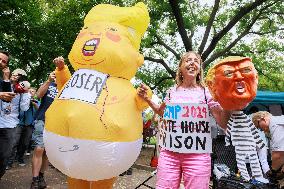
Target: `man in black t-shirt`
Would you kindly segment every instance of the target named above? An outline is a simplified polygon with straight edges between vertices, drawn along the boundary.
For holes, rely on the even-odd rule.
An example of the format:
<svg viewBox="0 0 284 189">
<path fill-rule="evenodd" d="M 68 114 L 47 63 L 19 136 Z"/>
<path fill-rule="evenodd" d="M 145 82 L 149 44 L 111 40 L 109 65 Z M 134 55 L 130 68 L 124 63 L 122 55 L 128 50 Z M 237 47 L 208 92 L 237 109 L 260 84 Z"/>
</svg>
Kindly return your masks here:
<svg viewBox="0 0 284 189">
<path fill-rule="evenodd" d="M 43 133 L 45 121 L 45 113 L 53 101 L 56 96 L 58 92 L 56 85 L 54 82 L 55 80 L 55 74 L 53 71 L 49 76 L 48 80 L 41 85 L 37 92 L 37 98 L 41 98 L 41 102 L 40 106 L 35 115 L 34 127 L 33 138 L 35 143 L 35 147 L 32 160 L 32 173 L 33 177 L 30 189 L 39 188 L 45 188 L 46 184 L 44 178 L 44 171 L 47 169 L 48 165 L 48 158 L 47 158 L 44 146 L 43 139 Z"/>
</svg>

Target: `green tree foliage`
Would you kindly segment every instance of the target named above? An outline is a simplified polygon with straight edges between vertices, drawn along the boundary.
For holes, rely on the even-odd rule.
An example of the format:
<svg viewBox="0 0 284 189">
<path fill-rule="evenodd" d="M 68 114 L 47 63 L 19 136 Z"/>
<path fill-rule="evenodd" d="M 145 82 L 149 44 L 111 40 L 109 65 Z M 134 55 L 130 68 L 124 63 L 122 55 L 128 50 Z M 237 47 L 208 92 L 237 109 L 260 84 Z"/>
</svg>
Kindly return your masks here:
<svg viewBox="0 0 284 189">
<path fill-rule="evenodd" d="M 163 1 L 152 1 L 147 5 L 156 7 L 150 10 L 152 20 L 148 34 L 143 42 L 143 50 L 146 60 L 149 60 L 140 71 L 138 76 L 153 89 L 157 89 L 160 93 L 172 83 L 180 57 L 184 52 L 192 50 L 200 53 L 204 63 L 204 68 L 208 68 L 213 63 L 227 56 L 233 55 L 248 56 L 252 58 L 259 73 L 259 89 L 265 90 L 284 91 L 284 79 L 283 75 L 284 63 L 284 41 L 283 37 L 284 31 L 284 2 L 281 0 L 224 0 L 200 1 L 196 0 L 185 1 L 165 0 Z M 152 75 L 145 71 L 153 66 L 154 75 Z"/>
<path fill-rule="evenodd" d="M 284 0 L 213 0 L 209 1 L 189 0 L 145 0 L 149 9 L 151 20 L 148 30 L 142 42 L 141 51 L 145 57 L 145 64 L 138 70 L 136 84 L 144 82 L 159 94 L 163 93 L 168 87 L 174 83 L 175 73 L 180 57 L 186 51 L 193 50 L 201 53 L 204 64 L 204 68 L 208 68 L 211 64 L 226 56 L 233 55 L 248 56 L 252 58 L 259 73 L 259 88 L 265 90 L 284 91 L 283 63 L 284 43 Z M 21 67 L 29 71 L 29 78 L 36 85 L 46 79 L 48 73 L 54 69 L 52 59 L 60 55 L 67 57 L 77 34 L 83 26 L 83 19 L 87 12 L 95 5 L 101 3 L 110 3 L 115 5 L 124 6 L 134 5 L 137 1 L 132 0 L 26 0 L 2 0 L 0 8 L 0 48 L 8 50 L 12 55 L 11 68 Z"/>
</svg>

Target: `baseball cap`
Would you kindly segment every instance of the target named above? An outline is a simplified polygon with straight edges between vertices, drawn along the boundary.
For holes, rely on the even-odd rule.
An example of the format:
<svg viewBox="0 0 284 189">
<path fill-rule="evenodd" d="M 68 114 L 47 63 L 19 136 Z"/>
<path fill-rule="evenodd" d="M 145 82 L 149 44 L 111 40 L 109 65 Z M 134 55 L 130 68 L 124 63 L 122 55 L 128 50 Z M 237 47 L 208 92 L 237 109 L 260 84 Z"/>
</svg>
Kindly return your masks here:
<svg viewBox="0 0 284 189">
<path fill-rule="evenodd" d="M 12 73 L 12 74 L 17 75 L 27 76 L 27 74 L 24 70 L 17 68 L 19 69 L 15 69 Z"/>
</svg>

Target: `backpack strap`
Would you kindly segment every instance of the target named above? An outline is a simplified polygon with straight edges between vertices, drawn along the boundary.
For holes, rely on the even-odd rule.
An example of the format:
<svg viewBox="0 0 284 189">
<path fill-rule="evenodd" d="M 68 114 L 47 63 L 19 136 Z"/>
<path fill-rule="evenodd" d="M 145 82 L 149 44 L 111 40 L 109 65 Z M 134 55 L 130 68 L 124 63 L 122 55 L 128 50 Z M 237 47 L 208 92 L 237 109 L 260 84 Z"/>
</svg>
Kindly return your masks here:
<svg viewBox="0 0 284 189">
<path fill-rule="evenodd" d="M 20 105 L 21 106 L 22 95 L 20 92 L 20 98 L 18 104 L 18 117 L 19 121 L 21 118 L 20 113 L 21 109 Z"/>
<path fill-rule="evenodd" d="M 20 114 L 21 108 L 20 109 L 20 105 L 22 98 L 22 94 L 20 94 L 19 104 L 18 109 L 19 114 Z"/>
<path fill-rule="evenodd" d="M 206 104 L 208 104 L 207 97 L 206 96 L 205 87 L 203 87 L 204 96 Z"/>
</svg>

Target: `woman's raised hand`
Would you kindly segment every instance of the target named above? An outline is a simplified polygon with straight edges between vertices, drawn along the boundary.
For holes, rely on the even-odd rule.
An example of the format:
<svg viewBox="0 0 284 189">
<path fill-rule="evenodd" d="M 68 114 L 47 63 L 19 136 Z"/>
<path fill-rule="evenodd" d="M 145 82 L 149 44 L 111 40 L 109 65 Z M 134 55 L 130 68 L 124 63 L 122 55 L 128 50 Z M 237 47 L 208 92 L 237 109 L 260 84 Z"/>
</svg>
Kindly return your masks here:
<svg viewBox="0 0 284 189">
<path fill-rule="evenodd" d="M 142 83 L 139 87 L 138 90 L 138 96 L 142 98 L 143 100 L 148 101 L 149 101 L 149 96 L 148 98 L 147 92 L 149 87 Z"/>
</svg>

